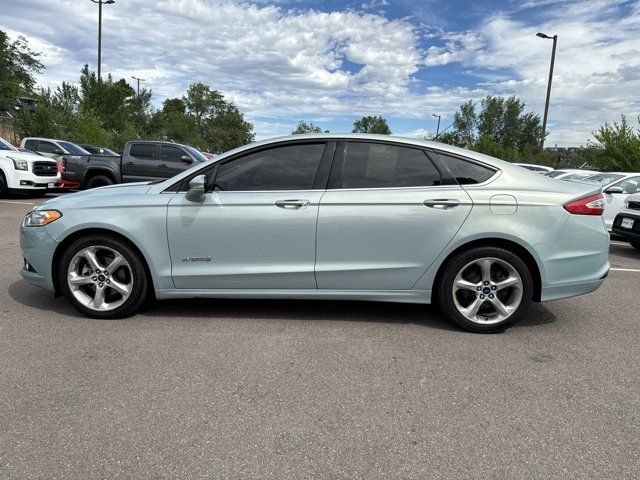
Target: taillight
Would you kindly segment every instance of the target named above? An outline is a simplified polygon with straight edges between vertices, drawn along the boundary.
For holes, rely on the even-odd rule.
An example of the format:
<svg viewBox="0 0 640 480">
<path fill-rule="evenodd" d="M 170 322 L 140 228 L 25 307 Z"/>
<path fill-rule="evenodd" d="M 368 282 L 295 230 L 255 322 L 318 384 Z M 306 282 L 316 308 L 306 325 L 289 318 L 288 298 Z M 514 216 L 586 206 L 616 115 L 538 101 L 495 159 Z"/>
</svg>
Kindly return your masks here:
<svg viewBox="0 0 640 480">
<path fill-rule="evenodd" d="M 568 211 L 569 213 L 577 215 L 603 215 L 605 204 L 603 194 L 599 193 L 572 201 L 564 205 L 564 209 Z"/>
<path fill-rule="evenodd" d="M 57 169 L 58 173 L 62 173 L 64 172 L 63 161 L 61 158 L 58 162 L 57 167 Z"/>
</svg>

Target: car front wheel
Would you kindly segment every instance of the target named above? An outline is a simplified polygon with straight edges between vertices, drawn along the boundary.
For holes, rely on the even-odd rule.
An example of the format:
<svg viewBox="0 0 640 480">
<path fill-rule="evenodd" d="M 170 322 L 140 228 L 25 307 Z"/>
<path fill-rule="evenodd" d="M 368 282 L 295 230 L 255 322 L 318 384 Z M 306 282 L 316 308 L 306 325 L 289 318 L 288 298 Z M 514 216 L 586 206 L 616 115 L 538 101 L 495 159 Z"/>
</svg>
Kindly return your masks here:
<svg viewBox="0 0 640 480">
<path fill-rule="evenodd" d="M 516 323 L 527 309 L 531 301 L 533 293 L 533 283 L 531 273 L 525 263 L 511 251 L 496 247 L 479 247 L 461 253 L 447 263 L 438 288 L 438 297 L 441 309 L 453 323 L 466 330 L 481 333 L 490 333 L 502 331 Z"/>
<path fill-rule="evenodd" d="M 58 276 L 63 294 L 77 310 L 90 317 L 107 319 L 114 318 L 121 318 L 134 314 L 140 309 L 146 298 L 148 290 L 148 282 L 142 261 L 137 253 L 127 244 L 119 239 L 101 235 L 90 235 L 74 242 L 64 253 L 59 264 Z"/>
</svg>

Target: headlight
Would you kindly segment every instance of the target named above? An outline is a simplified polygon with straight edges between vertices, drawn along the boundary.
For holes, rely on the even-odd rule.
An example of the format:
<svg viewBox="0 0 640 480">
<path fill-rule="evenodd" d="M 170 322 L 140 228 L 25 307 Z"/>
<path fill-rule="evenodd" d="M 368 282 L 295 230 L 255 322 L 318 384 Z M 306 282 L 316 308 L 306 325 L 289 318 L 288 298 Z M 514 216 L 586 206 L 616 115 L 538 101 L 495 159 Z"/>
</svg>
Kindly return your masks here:
<svg viewBox="0 0 640 480">
<path fill-rule="evenodd" d="M 37 227 L 46 225 L 53 222 L 62 216 L 60 212 L 56 210 L 36 210 L 27 214 L 24 219 L 23 224 L 26 227 Z"/>
<path fill-rule="evenodd" d="M 8 156 L 6 157 L 10 159 L 13 161 L 14 166 L 16 170 L 21 170 L 25 171 L 28 170 L 28 163 L 26 160 L 18 159 Z"/>
</svg>

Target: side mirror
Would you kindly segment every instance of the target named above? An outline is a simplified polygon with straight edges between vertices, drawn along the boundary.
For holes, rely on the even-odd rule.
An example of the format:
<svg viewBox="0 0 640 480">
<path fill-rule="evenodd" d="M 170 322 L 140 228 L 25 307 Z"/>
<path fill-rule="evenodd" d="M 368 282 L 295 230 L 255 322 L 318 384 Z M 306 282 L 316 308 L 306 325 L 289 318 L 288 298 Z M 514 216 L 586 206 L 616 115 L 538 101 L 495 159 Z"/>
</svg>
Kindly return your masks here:
<svg viewBox="0 0 640 480">
<path fill-rule="evenodd" d="M 63 155 L 66 153 L 63 150 L 57 147 L 54 147 L 52 151 L 53 154 L 59 155 Z"/>
<path fill-rule="evenodd" d="M 620 194 L 624 193 L 624 189 L 621 187 L 617 186 L 613 186 L 606 189 L 604 193 L 611 194 Z"/>
<path fill-rule="evenodd" d="M 200 202 L 203 200 L 206 190 L 206 175 L 198 175 L 192 179 L 189 183 L 189 189 L 186 194 L 186 199 L 192 202 Z"/>
<path fill-rule="evenodd" d="M 181 161 L 187 164 L 189 164 L 193 163 L 193 161 L 190 156 L 186 155 L 182 155 L 180 158 Z"/>
</svg>

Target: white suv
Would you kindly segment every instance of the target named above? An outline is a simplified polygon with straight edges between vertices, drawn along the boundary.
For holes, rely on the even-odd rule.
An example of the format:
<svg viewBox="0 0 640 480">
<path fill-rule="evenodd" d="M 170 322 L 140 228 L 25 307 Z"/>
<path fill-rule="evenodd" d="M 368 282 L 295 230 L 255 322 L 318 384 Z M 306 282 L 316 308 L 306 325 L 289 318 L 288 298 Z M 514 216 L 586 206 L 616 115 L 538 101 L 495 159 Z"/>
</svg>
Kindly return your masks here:
<svg viewBox="0 0 640 480">
<path fill-rule="evenodd" d="M 39 196 L 46 194 L 47 190 L 55 187 L 60 182 L 61 176 L 58 170 L 57 161 L 31 153 L 21 152 L 0 137 L 0 197 L 5 196 L 11 192 L 19 192 Z"/>
</svg>

